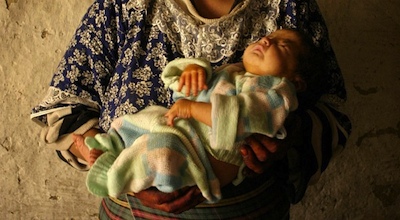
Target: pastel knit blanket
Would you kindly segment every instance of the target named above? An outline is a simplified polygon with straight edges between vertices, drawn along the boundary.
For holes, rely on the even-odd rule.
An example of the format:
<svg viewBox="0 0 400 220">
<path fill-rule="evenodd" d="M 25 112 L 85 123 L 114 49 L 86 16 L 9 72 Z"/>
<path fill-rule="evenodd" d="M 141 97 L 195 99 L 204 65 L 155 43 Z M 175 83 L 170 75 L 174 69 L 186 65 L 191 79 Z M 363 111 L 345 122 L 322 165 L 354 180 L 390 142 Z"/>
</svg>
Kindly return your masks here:
<svg viewBox="0 0 400 220">
<path fill-rule="evenodd" d="M 85 143 L 91 148 L 105 151 L 96 161 L 88 173 L 86 183 L 90 192 L 96 195 L 104 197 L 110 196 L 114 197 L 127 192 L 138 192 L 153 186 L 164 193 L 172 192 L 186 186 L 197 185 L 206 199 L 210 202 L 217 202 L 221 197 L 219 182 L 215 175 L 209 162 L 203 145 L 195 130 L 190 124 L 190 120 L 176 120 L 174 128 L 167 125 L 164 116 L 168 109 L 158 106 L 150 106 L 135 114 L 126 115 L 117 119 L 112 123 L 112 127 L 108 133 L 99 134 L 92 138 L 86 138 Z"/>
</svg>

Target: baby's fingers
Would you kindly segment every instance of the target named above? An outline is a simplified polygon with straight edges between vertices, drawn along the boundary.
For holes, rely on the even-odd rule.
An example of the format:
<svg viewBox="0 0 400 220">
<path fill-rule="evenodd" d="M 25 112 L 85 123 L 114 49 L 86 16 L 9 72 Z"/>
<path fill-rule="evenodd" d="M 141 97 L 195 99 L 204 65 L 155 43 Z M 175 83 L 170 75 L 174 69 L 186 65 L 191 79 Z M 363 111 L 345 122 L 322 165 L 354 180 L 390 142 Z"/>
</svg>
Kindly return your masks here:
<svg viewBox="0 0 400 220">
<path fill-rule="evenodd" d="M 183 73 L 179 79 L 179 82 L 177 91 L 180 92 L 181 92 L 182 89 L 185 84 L 186 80 L 186 75 L 183 75 Z"/>
<path fill-rule="evenodd" d="M 170 111 L 169 111 L 163 116 L 165 116 L 167 125 L 170 126 L 174 126 L 173 121 L 174 123 L 174 119 L 175 117 L 173 113 L 172 115 Z"/>
<path fill-rule="evenodd" d="M 192 75 L 188 74 L 185 78 L 185 88 L 186 86 L 185 91 L 185 96 L 190 96 L 191 85 L 192 79 L 193 78 Z"/>
<path fill-rule="evenodd" d="M 206 81 L 206 71 L 205 73 L 204 69 L 202 69 L 198 71 L 198 75 L 197 80 L 198 78 L 198 83 L 197 87 L 198 91 L 207 90 L 208 86 L 207 88 Z"/>
<path fill-rule="evenodd" d="M 186 95 L 184 96 L 188 96 L 190 95 L 191 83 L 192 82 L 191 78 L 194 78 L 191 75 L 191 73 L 185 72 L 184 72 L 179 79 L 178 92 L 181 92 L 183 88 L 185 85 L 185 90 L 183 93 Z"/>
<path fill-rule="evenodd" d="M 197 96 L 199 91 L 198 84 L 198 73 L 197 71 L 193 71 L 191 75 L 191 89 L 193 96 Z"/>
</svg>

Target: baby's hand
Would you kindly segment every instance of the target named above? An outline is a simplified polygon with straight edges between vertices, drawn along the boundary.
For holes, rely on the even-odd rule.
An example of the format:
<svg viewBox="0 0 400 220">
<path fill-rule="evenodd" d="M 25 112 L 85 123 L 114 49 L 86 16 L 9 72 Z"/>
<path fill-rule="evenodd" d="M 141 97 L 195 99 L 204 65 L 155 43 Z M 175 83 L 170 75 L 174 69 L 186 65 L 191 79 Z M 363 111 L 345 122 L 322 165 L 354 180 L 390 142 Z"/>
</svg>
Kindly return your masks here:
<svg viewBox="0 0 400 220">
<path fill-rule="evenodd" d="M 205 90 L 207 89 L 206 80 L 206 73 L 204 68 L 198 65 L 194 64 L 190 64 L 185 68 L 180 77 L 179 82 L 178 91 L 180 92 L 184 86 L 186 87 L 185 91 L 185 95 L 189 97 L 192 92 L 193 96 L 197 96 L 200 91 Z"/>
<path fill-rule="evenodd" d="M 167 119 L 167 125 L 172 126 L 174 126 L 174 120 L 176 117 L 185 118 L 190 118 L 192 117 L 191 112 L 191 105 L 193 102 L 193 101 L 185 99 L 179 99 L 168 111 L 165 115 L 165 116 Z"/>
</svg>

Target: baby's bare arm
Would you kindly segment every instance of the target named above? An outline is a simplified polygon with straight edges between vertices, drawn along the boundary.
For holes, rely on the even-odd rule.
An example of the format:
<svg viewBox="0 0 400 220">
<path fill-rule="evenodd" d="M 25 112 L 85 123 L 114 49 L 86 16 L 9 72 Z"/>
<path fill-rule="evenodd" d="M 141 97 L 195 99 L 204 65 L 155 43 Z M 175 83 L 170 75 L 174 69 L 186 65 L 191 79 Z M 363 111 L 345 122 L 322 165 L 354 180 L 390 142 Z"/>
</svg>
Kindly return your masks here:
<svg viewBox="0 0 400 220">
<path fill-rule="evenodd" d="M 167 124 L 171 126 L 174 126 L 173 122 L 176 117 L 187 119 L 190 118 L 194 118 L 194 119 L 211 127 L 212 123 L 211 118 L 211 110 L 212 106 L 211 103 L 199 102 L 184 99 L 180 99 L 171 107 L 165 115 L 167 119 Z"/>
</svg>

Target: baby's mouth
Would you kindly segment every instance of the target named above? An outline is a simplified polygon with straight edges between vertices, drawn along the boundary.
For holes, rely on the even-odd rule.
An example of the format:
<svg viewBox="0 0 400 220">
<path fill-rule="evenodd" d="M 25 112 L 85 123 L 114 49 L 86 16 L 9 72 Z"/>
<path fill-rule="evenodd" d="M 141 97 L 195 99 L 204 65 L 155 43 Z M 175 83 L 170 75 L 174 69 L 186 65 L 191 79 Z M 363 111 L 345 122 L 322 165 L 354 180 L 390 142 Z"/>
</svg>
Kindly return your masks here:
<svg viewBox="0 0 400 220">
<path fill-rule="evenodd" d="M 264 53 L 265 48 L 261 45 L 256 45 L 253 49 L 253 51 L 261 53 Z"/>
</svg>

